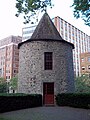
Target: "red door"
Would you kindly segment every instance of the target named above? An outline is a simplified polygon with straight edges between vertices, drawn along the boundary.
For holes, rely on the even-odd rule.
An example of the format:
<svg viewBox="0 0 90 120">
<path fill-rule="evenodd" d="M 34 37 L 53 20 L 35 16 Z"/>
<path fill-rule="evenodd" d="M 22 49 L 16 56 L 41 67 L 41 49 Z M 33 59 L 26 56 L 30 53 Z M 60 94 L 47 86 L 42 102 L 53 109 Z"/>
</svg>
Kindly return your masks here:
<svg viewBox="0 0 90 120">
<path fill-rule="evenodd" d="M 45 105 L 53 105 L 54 103 L 54 83 L 43 83 L 43 101 Z"/>
</svg>

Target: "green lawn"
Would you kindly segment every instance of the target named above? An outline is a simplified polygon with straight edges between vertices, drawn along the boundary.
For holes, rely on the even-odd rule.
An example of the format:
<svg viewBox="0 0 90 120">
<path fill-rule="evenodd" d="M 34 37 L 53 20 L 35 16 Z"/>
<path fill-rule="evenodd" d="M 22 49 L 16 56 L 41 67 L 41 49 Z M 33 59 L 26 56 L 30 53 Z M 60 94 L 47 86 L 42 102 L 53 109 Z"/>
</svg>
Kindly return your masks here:
<svg viewBox="0 0 90 120">
<path fill-rule="evenodd" d="M 0 115 L 0 120 L 13 120 L 8 118 L 3 117 Z"/>
<path fill-rule="evenodd" d="M 10 120 L 12 119 L 8 119 L 6 118 L 0 117 L 0 120 Z"/>
</svg>

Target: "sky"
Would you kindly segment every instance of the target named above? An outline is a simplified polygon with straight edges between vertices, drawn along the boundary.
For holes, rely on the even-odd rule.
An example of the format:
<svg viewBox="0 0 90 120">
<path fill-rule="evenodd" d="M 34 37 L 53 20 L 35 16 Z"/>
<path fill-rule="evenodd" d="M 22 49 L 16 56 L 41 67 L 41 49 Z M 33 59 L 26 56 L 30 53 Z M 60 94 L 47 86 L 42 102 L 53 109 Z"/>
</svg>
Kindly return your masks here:
<svg viewBox="0 0 90 120">
<path fill-rule="evenodd" d="M 17 35 L 22 36 L 22 28 L 24 27 L 28 27 L 32 25 L 30 23 L 25 25 L 24 23 L 23 25 L 24 20 L 22 15 L 21 14 L 18 18 L 14 15 L 16 14 L 17 10 L 15 7 L 16 0 L 1 0 L 0 3 L 0 40 L 9 36 L 12 35 L 19 36 Z M 82 19 L 78 19 L 74 18 L 73 13 L 73 8 L 69 6 L 71 6 L 73 2 L 73 0 L 52 0 L 54 5 L 55 6 L 51 9 L 48 9 L 47 11 L 50 17 L 53 18 L 56 16 L 58 16 L 65 20 L 66 21 L 70 23 L 79 29 L 84 32 L 88 35 L 90 35 L 90 27 L 85 25 L 83 20 Z M 39 14 L 39 19 L 41 18 L 42 14 Z"/>
</svg>

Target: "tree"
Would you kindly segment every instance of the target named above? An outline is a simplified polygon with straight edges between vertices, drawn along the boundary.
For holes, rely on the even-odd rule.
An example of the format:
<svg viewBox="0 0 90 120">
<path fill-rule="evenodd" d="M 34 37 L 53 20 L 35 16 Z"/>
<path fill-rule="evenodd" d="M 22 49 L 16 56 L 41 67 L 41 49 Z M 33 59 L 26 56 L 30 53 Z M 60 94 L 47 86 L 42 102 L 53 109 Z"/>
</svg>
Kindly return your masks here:
<svg viewBox="0 0 90 120">
<path fill-rule="evenodd" d="M 10 85 L 9 85 L 13 91 L 16 91 L 17 90 L 18 82 L 18 76 L 16 76 L 10 79 Z"/>
<path fill-rule="evenodd" d="M 72 7 L 74 8 L 74 12 L 73 10 L 74 14 L 74 17 L 78 19 L 79 18 L 81 17 L 84 21 L 86 25 L 90 26 L 90 0 L 74 0 Z"/>
<path fill-rule="evenodd" d="M 0 78 L 0 93 L 6 93 L 7 91 L 7 84 L 4 78 Z"/>
<path fill-rule="evenodd" d="M 76 92 L 83 93 L 90 93 L 90 77 L 89 79 L 88 75 L 82 75 L 81 77 L 77 77 L 75 80 L 75 86 L 76 90 L 75 88 Z"/>
<path fill-rule="evenodd" d="M 25 22 L 23 23 L 29 23 L 30 22 L 32 17 L 36 15 L 38 11 L 42 12 L 47 10 L 46 9 L 49 5 L 49 7 L 53 7 L 52 6 L 51 0 L 16 0 L 16 4 L 17 12 L 16 16 L 18 17 L 20 14 L 24 14 L 24 16 Z"/>
</svg>

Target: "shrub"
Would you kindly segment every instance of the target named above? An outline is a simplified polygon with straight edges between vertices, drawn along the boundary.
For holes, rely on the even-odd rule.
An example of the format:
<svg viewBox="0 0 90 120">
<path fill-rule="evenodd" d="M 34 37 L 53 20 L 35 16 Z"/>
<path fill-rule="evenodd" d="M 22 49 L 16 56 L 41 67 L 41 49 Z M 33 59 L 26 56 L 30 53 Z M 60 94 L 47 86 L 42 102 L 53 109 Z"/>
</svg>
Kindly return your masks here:
<svg viewBox="0 0 90 120">
<path fill-rule="evenodd" d="M 0 96 L 27 96 L 29 94 L 21 93 L 0 93 Z"/>
<path fill-rule="evenodd" d="M 24 94 L 20 93 L 22 94 L 0 94 L 0 112 L 6 112 L 16 110 L 28 108 L 42 106 L 42 95 L 37 94 L 33 95 L 28 94 Z"/>
<path fill-rule="evenodd" d="M 68 106 L 82 108 L 90 108 L 90 94 L 88 93 L 61 93 L 63 94 L 58 94 L 56 97 L 56 101 L 57 105 L 62 106 Z"/>
</svg>

